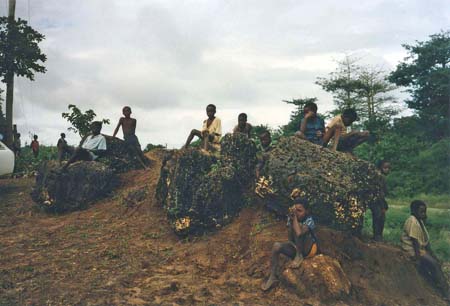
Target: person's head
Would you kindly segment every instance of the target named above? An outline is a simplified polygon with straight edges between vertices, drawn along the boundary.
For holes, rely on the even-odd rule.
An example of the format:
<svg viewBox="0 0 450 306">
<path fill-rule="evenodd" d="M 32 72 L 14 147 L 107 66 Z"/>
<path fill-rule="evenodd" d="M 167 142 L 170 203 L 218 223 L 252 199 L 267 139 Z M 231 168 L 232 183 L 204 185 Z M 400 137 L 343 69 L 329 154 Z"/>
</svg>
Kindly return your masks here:
<svg viewBox="0 0 450 306">
<path fill-rule="evenodd" d="M 316 103 L 312 102 L 309 102 L 305 104 L 303 110 L 304 115 L 305 115 L 310 112 L 314 113 L 315 116 L 317 114 L 317 110 L 318 108 Z"/>
<path fill-rule="evenodd" d="M 102 128 L 102 122 L 100 121 L 96 121 L 92 122 L 90 127 L 91 129 L 91 131 L 93 135 L 97 135 L 101 133 L 100 132 Z"/>
<path fill-rule="evenodd" d="M 417 219 L 422 220 L 426 220 L 427 217 L 426 212 L 427 208 L 426 203 L 420 200 L 415 200 L 411 202 L 410 207 L 411 214 L 415 216 Z"/>
<path fill-rule="evenodd" d="M 262 146 L 265 148 L 269 146 L 271 142 L 272 141 L 270 132 L 268 130 L 264 130 L 259 136 L 260 141 Z"/>
<path fill-rule="evenodd" d="M 130 107 L 128 106 L 124 106 L 126 107 L 123 107 L 122 111 L 123 115 L 127 118 L 129 118 L 132 112 Z"/>
<path fill-rule="evenodd" d="M 293 204 L 293 206 L 291 208 L 292 211 L 296 216 L 299 221 L 303 221 L 309 214 L 309 204 L 307 199 L 302 197 L 301 197 L 294 199 Z"/>
<path fill-rule="evenodd" d="M 357 120 L 357 114 L 355 110 L 356 109 L 350 108 L 349 109 L 345 109 L 343 113 L 342 114 L 342 119 L 344 123 L 345 126 L 350 126 L 353 122 Z"/>
<path fill-rule="evenodd" d="M 216 106 L 213 104 L 209 104 L 206 108 L 206 112 L 209 119 L 213 119 L 215 115 L 216 111 Z"/>
<path fill-rule="evenodd" d="M 391 169 L 391 165 L 389 161 L 385 160 L 381 160 L 377 163 L 377 167 L 382 174 L 384 175 L 388 175 Z"/>
<path fill-rule="evenodd" d="M 19 133 L 16 134 L 18 139 L 19 138 L 21 137 L 21 134 Z"/>
<path fill-rule="evenodd" d="M 245 128 L 247 121 L 247 114 L 243 113 L 241 113 L 240 115 L 239 113 L 238 120 L 238 126 L 241 128 Z"/>
<path fill-rule="evenodd" d="M 38 135 L 34 135 L 33 138 L 35 140 L 39 139 L 38 138 Z"/>
<path fill-rule="evenodd" d="M 60 135 L 62 139 L 63 137 L 63 140 L 66 136 L 65 133 L 61 133 Z"/>
</svg>

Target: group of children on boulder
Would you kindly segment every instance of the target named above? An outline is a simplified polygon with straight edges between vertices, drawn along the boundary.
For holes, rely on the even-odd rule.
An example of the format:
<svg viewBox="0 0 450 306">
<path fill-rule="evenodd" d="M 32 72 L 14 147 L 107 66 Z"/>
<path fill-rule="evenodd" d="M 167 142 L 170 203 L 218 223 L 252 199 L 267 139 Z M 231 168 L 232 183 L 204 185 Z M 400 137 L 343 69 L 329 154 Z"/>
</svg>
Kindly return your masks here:
<svg viewBox="0 0 450 306">
<path fill-rule="evenodd" d="M 316 226 L 306 198 L 291 193 L 293 204 L 289 210 L 287 226 L 288 230 L 288 242 L 276 242 L 273 246 L 271 256 L 271 265 L 269 278 L 262 284 L 261 289 L 267 291 L 278 281 L 279 257 L 282 254 L 292 259 L 291 268 L 299 268 L 304 258 L 310 258 L 319 253 L 319 247 L 315 232 Z M 311 102 L 306 104 L 303 109 L 304 117 L 301 122 L 299 130 L 295 136 L 320 146 L 327 147 L 331 141 L 330 149 L 351 153 L 354 148 L 369 138 L 369 133 L 365 131 L 357 131 L 347 132 L 347 127 L 357 120 L 357 114 L 354 109 L 345 109 L 342 114 L 335 116 L 326 127 L 324 120 L 317 115 L 317 105 Z M 402 247 L 417 264 L 419 270 L 429 276 L 446 298 L 449 298 L 449 287 L 438 260 L 430 248 L 429 236 L 424 223 L 426 216 L 426 203 L 416 200 L 411 203 L 411 215 L 405 222 L 401 239 Z M 190 145 L 195 136 L 201 140 L 201 148 L 205 150 L 219 150 L 222 133 L 221 121 L 216 115 L 216 106 L 210 103 L 206 108 L 207 119 L 203 123 L 201 130 L 193 129 L 187 138 L 184 149 Z M 72 163 L 77 160 L 95 160 L 106 153 L 107 146 L 105 137 L 100 134 L 102 123 L 97 121 L 91 124 L 91 134 L 83 139 L 63 168 L 67 168 Z M 145 158 L 142 153 L 139 142 L 135 134 L 136 124 L 136 119 L 130 117 L 132 108 L 126 106 L 112 137 L 117 135 L 119 128 L 123 129 L 125 143 L 130 150 L 141 162 L 145 168 Z M 369 206 L 372 212 L 373 240 L 381 241 L 388 205 L 382 196 L 380 201 Z M 258 178 L 268 155 L 272 148 L 270 132 L 266 130 L 259 135 L 261 146 L 262 155 L 256 167 L 256 175 Z M 234 127 L 233 132 L 243 134 L 250 138 L 253 126 L 247 122 L 247 116 L 244 112 L 238 115 L 238 124 Z M 65 135 L 61 133 L 61 138 L 58 142 L 59 161 L 65 152 L 72 153 L 65 139 Z M 383 159 L 377 165 L 380 172 L 385 176 L 389 174 L 391 164 Z M 383 191 L 386 196 L 386 186 L 384 182 Z"/>
</svg>

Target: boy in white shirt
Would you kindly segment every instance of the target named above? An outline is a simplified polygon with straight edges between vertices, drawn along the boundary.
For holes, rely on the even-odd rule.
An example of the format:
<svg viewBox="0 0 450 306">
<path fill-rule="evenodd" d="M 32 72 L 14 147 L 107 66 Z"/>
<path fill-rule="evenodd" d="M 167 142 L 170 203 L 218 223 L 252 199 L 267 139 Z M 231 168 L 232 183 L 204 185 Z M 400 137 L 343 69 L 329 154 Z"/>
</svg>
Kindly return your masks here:
<svg viewBox="0 0 450 306">
<path fill-rule="evenodd" d="M 193 129 L 188 137 L 184 148 L 188 148 L 195 135 L 202 140 L 202 147 L 205 151 L 211 148 L 211 147 L 217 150 L 220 149 L 220 141 L 222 133 L 221 120 L 217 117 L 215 117 L 216 110 L 216 106 L 212 104 L 209 104 L 206 109 L 206 114 L 207 112 L 208 119 L 204 120 L 201 132 L 200 130 Z"/>
<path fill-rule="evenodd" d="M 102 127 L 102 122 L 98 121 L 91 122 L 91 133 L 85 138 L 81 141 L 80 145 L 76 148 L 74 153 L 67 163 L 63 167 L 63 169 L 67 169 L 70 164 L 76 161 L 82 160 L 87 161 L 92 161 L 103 155 L 107 149 L 106 140 L 104 136 L 100 134 Z"/>
</svg>

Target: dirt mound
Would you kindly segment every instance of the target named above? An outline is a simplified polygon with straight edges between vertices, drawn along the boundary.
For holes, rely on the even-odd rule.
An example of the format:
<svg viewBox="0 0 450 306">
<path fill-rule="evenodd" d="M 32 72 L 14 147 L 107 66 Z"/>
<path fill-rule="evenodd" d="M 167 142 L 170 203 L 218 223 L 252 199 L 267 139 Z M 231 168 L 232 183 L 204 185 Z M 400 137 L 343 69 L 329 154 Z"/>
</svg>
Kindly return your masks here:
<svg viewBox="0 0 450 306">
<path fill-rule="evenodd" d="M 260 291 L 259 286 L 268 274 L 270 250 L 274 242 L 287 240 L 285 220 L 279 220 L 258 203 L 242 209 L 232 222 L 219 231 L 199 237 L 180 239 L 174 234 L 165 213 L 153 198 L 158 180 L 162 154 L 152 152 L 149 156 L 155 160 L 156 167 L 124 173 L 119 176 L 121 183 L 110 198 L 101 200 L 85 210 L 63 215 L 49 215 L 32 209 L 35 205 L 27 193 L 34 181 L 30 179 L 0 180 L 0 245 L 2 252 L 0 259 L 0 305 L 154 305 L 191 304 L 282 305 L 425 305 L 442 306 L 447 304 L 418 274 L 415 268 L 398 248 L 382 243 L 375 244 L 364 242 L 346 233 L 319 226 L 317 233 L 323 253 L 339 263 L 351 284 L 350 294 L 325 302 L 320 292 L 310 288 L 302 295 L 285 280 L 267 294 Z"/>
<path fill-rule="evenodd" d="M 42 208 L 46 211 L 59 213 L 78 210 L 86 208 L 92 202 L 108 195 L 111 191 L 115 184 L 115 177 L 113 172 L 110 168 L 103 164 L 95 161 L 85 162 L 77 162 L 69 166 L 66 171 L 62 171 L 58 163 L 50 161 L 43 163 L 38 171 L 36 178 L 36 183 L 32 191 L 31 195 L 34 201 Z"/>
<path fill-rule="evenodd" d="M 175 231 L 179 235 L 200 234 L 205 231 L 221 227 L 229 222 L 247 202 L 244 193 L 249 191 L 249 187 L 253 181 L 256 162 L 256 147 L 253 141 L 242 135 L 232 135 L 228 134 L 221 140 L 222 148 L 220 155 L 215 155 L 195 149 L 184 149 L 167 155 L 163 164 L 157 190 L 157 198 L 166 211 Z"/>
<path fill-rule="evenodd" d="M 310 204 L 319 223 L 333 226 L 338 229 L 344 229 L 358 232 L 362 228 L 364 212 L 367 206 L 384 198 L 382 177 L 372 164 L 341 152 L 334 152 L 295 137 L 282 137 L 275 147 L 267 154 L 265 166 L 262 172 L 264 177 L 258 182 L 259 186 L 263 185 L 266 195 L 266 205 L 281 215 L 286 215 L 287 209 L 292 204 L 291 193 L 295 190 L 298 195 L 308 198 Z"/>
</svg>

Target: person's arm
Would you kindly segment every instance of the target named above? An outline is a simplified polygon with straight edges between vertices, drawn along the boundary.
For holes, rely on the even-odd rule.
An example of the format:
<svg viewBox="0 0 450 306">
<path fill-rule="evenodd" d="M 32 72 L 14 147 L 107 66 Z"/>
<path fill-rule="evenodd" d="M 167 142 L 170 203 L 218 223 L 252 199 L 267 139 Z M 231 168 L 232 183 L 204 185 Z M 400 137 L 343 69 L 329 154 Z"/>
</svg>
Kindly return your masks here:
<svg viewBox="0 0 450 306">
<path fill-rule="evenodd" d="M 296 216 L 294 214 L 292 217 L 293 224 L 292 222 L 293 229 L 295 233 L 296 237 L 303 235 L 309 231 L 309 227 L 305 225 L 301 225 L 298 221 Z"/>
<path fill-rule="evenodd" d="M 305 118 L 303 118 L 300 125 L 300 129 L 298 133 L 294 134 L 297 136 L 302 139 L 306 140 L 307 139 L 305 135 L 306 128 L 307 124 L 307 120 L 305 115 Z"/>
<path fill-rule="evenodd" d="M 116 137 L 117 134 L 121 125 L 122 125 L 122 119 L 124 118 L 120 118 L 118 123 L 115 129 L 112 137 Z"/>
<path fill-rule="evenodd" d="M 420 249 L 418 240 L 414 238 L 410 237 L 410 238 L 412 242 L 413 247 L 415 255 L 415 259 L 418 260 L 420 257 Z"/>
<path fill-rule="evenodd" d="M 248 124 L 248 137 L 251 138 L 251 133 L 253 128 L 251 124 Z"/>
<path fill-rule="evenodd" d="M 337 147 L 340 139 L 341 133 L 341 129 L 339 128 L 335 128 L 334 131 L 334 137 L 332 150 L 335 151 L 337 150 Z"/>
</svg>

